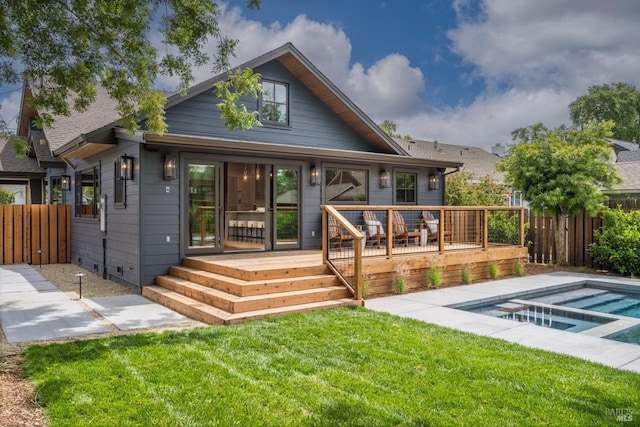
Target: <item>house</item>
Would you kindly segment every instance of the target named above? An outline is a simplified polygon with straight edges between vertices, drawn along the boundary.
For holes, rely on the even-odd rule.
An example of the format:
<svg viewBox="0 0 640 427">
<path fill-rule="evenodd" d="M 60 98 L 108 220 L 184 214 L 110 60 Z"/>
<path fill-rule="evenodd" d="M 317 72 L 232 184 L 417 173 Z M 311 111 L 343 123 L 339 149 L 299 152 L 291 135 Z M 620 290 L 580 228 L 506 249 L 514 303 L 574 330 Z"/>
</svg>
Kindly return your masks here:
<svg viewBox="0 0 640 427">
<path fill-rule="evenodd" d="M 17 196 L 14 203 L 18 204 L 31 203 L 42 203 L 44 190 L 43 185 L 46 175 L 46 171 L 40 166 L 35 158 L 29 155 L 24 158 L 18 158 L 10 141 L 0 137 L 0 186 L 10 192 Z"/>
<path fill-rule="evenodd" d="M 187 256 L 286 250 L 320 249 L 322 242 L 321 204 L 394 205 L 408 193 L 395 194 L 395 180 L 412 181 L 411 204 L 442 205 L 444 185 L 430 191 L 428 180 L 442 181 L 442 171 L 462 167 L 461 160 L 415 157 L 397 141 L 389 137 L 290 43 L 243 64 L 261 74 L 265 92 L 258 101 L 249 97 L 243 102 L 258 113 L 262 126 L 246 131 L 230 132 L 219 118 L 213 84 L 226 76 L 221 75 L 192 87 L 185 96 L 169 96 L 165 111 L 169 131 L 162 136 L 143 131 L 132 136 L 119 127 L 113 101 L 101 89 L 89 111 L 58 118 L 51 129 L 39 130 L 30 125 L 37 114 L 24 101 L 18 134 L 30 142 L 35 159 L 40 162 L 48 202 L 72 205 L 72 261 L 115 281 L 137 288 L 150 284 Z M 23 96 L 26 100 L 35 88 L 26 85 Z M 63 198 L 54 198 L 59 188 Z"/>
<path fill-rule="evenodd" d="M 472 174 L 473 178 L 472 182 L 478 182 L 481 178 L 489 176 L 495 183 L 504 184 L 505 173 L 497 170 L 496 164 L 501 158 L 500 154 L 504 155 L 504 149 L 496 150 L 493 147 L 491 153 L 481 148 L 450 144 L 445 144 L 438 141 L 411 140 L 396 138 L 396 142 L 404 149 L 413 156 L 428 159 L 438 159 L 446 161 L 463 163 L 461 167 L 448 169 L 443 173 L 446 175 L 460 171 L 468 172 Z M 521 206 L 526 207 L 527 203 L 523 200 L 521 192 L 510 190 L 508 204 L 510 206 Z M 494 153 L 495 150 L 498 154 Z"/>
</svg>

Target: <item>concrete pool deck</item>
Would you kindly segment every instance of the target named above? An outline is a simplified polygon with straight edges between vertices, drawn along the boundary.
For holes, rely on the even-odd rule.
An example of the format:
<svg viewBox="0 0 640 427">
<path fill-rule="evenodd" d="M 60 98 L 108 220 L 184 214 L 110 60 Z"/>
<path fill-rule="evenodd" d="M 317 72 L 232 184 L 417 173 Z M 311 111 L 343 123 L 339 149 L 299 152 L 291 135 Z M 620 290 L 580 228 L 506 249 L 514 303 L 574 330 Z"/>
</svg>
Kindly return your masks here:
<svg viewBox="0 0 640 427">
<path fill-rule="evenodd" d="M 588 330 L 581 333 L 573 333 L 456 309 L 447 306 L 458 304 L 476 302 L 557 289 L 572 284 L 579 284 L 587 280 L 637 286 L 640 291 L 640 280 L 584 274 L 558 272 L 553 273 L 487 282 L 477 284 L 412 293 L 368 300 L 364 303 L 366 308 L 489 337 L 502 339 L 525 346 L 569 355 L 616 368 L 640 373 L 640 345 L 630 344 L 593 336 Z M 634 325 L 634 320 L 627 320 L 627 327 Z"/>
</svg>

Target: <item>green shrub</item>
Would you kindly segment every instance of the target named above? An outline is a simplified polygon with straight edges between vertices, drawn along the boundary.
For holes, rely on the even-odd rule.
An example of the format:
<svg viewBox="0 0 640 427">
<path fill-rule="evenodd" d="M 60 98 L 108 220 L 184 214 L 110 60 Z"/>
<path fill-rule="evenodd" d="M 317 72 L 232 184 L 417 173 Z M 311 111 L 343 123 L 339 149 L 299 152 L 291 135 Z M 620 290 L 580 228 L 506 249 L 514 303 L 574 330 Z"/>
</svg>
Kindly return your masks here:
<svg viewBox="0 0 640 427">
<path fill-rule="evenodd" d="M 402 294 L 405 292 L 407 283 L 407 279 L 403 276 L 400 275 L 396 275 L 393 280 L 393 284 L 394 288 L 396 294 Z"/>
<path fill-rule="evenodd" d="M 471 272 L 469 267 L 468 266 L 464 266 L 462 270 L 462 283 L 465 284 L 470 284 L 472 281 L 473 280 Z"/>
<path fill-rule="evenodd" d="M 603 212 L 604 227 L 594 232 L 595 243 L 590 244 L 589 251 L 595 262 L 605 268 L 611 269 L 623 275 L 640 275 L 640 211 L 624 212 L 619 208 L 612 210 L 607 210 Z"/>
<path fill-rule="evenodd" d="M 366 299 L 368 295 L 369 281 L 367 278 L 363 278 L 361 282 L 361 290 L 362 298 L 365 299 Z"/>
<path fill-rule="evenodd" d="M 443 272 L 441 268 L 437 266 L 433 266 L 429 268 L 429 279 L 430 287 L 435 289 L 439 287 L 443 282 Z"/>
<path fill-rule="evenodd" d="M 524 273 L 524 266 L 522 262 L 520 261 L 518 261 L 513 267 L 513 272 L 515 276 L 522 276 Z"/>
<path fill-rule="evenodd" d="M 488 241 L 491 243 L 498 243 L 515 245 L 519 244 L 519 232 L 520 226 L 518 214 L 510 214 L 506 211 L 496 211 L 494 212 L 490 212 L 487 217 L 488 225 Z M 526 223 L 524 225 L 524 234 L 526 235 L 530 224 Z"/>
<path fill-rule="evenodd" d="M 0 204 L 13 204 L 15 200 L 14 195 L 4 188 L 0 186 Z"/>
<path fill-rule="evenodd" d="M 495 262 L 491 262 L 488 267 L 489 277 L 492 279 L 496 279 L 500 276 L 500 272 L 498 264 Z"/>
</svg>

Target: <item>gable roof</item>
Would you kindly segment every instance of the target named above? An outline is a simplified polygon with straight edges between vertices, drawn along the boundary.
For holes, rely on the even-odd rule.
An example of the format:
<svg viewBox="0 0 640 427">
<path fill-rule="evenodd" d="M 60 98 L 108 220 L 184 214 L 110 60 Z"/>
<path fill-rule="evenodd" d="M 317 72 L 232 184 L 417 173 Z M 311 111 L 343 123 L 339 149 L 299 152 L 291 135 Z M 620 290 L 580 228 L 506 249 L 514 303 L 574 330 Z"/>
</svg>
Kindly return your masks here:
<svg viewBox="0 0 640 427">
<path fill-rule="evenodd" d="M 480 148 L 449 144 L 444 144 L 437 141 L 427 141 L 396 138 L 396 140 L 411 156 L 423 158 L 434 159 L 449 162 L 457 162 L 463 164 L 460 170 L 470 172 L 478 179 L 485 176 L 490 176 L 496 181 L 500 183 L 504 181 L 504 172 L 497 171 L 496 164 L 501 158 Z"/>
<path fill-rule="evenodd" d="M 604 138 L 613 143 L 613 146 L 614 150 L 622 152 L 627 151 L 636 151 L 640 150 L 640 146 L 635 142 L 630 142 L 612 138 Z"/>
<path fill-rule="evenodd" d="M 256 68 L 271 61 L 276 60 L 282 65 L 314 94 L 363 138 L 383 153 L 407 155 L 405 151 L 399 146 L 395 140 L 387 135 L 336 86 L 309 61 L 301 52 L 296 49 L 292 43 L 288 43 L 245 63 L 234 68 Z M 221 74 L 196 85 L 189 89 L 185 97 L 178 94 L 169 97 L 165 108 L 169 108 L 207 91 L 210 91 L 214 83 L 226 79 L 226 74 Z"/>
</svg>

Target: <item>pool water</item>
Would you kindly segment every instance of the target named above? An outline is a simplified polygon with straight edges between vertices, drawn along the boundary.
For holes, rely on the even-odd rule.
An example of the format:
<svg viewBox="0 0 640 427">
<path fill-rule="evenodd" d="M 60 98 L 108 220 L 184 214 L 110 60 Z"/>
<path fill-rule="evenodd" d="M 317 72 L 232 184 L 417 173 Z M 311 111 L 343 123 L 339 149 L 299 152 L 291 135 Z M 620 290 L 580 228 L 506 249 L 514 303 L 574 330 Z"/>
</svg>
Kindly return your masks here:
<svg viewBox="0 0 640 427">
<path fill-rule="evenodd" d="M 576 284 L 557 290 L 531 294 L 523 294 L 495 301 L 451 306 L 455 308 L 509 320 L 578 333 L 609 323 L 619 321 L 620 330 L 615 323 L 601 331 L 608 334 L 605 338 L 627 343 L 640 344 L 640 323 L 629 318 L 640 319 L 640 292 L 635 292 L 627 286 L 618 286 L 613 283 L 590 283 L 586 281 L 582 284 Z M 637 325 L 629 327 L 629 322 Z"/>
<path fill-rule="evenodd" d="M 614 321 L 615 319 L 608 318 L 586 314 L 573 312 L 556 308 L 536 305 L 530 302 L 517 299 L 511 299 L 494 303 L 472 306 L 463 308 L 464 310 L 488 315 L 504 319 L 513 320 L 523 323 L 529 323 L 541 326 L 572 332 L 579 332 Z"/>
<path fill-rule="evenodd" d="M 629 317 L 640 318 L 640 294 L 636 294 L 590 287 L 584 287 L 579 289 L 555 293 L 530 299 L 532 301 L 555 305 L 605 313 Z"/>
</svg>

